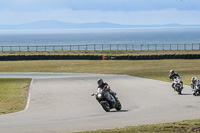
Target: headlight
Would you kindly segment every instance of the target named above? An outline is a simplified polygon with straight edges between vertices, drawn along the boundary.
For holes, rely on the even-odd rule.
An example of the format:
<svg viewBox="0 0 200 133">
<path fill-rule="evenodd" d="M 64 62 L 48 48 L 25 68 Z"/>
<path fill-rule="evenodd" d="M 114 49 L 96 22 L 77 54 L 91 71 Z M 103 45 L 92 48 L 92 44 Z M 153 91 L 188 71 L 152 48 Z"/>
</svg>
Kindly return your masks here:
<svg viewBox="0 0 200 133">
<path fill-rule="evenodd" d="M 97 97 L 100 99 L 102 96 L 102 94 L 98 94 Z"/>
</svg>

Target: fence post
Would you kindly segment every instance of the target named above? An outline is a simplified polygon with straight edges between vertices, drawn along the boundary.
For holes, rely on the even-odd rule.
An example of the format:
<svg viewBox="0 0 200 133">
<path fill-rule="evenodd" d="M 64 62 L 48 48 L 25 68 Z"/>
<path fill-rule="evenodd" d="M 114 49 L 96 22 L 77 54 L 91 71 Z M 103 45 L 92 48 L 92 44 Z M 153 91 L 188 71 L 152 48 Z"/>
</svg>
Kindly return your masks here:
<svg viewBox="0 0 200 133">
<path fill-rule="evenodd" d="M 178 43 L 177 45 L 177 51 L 178 49 Z"/>
<path fill-rule="evenodd" d="M 148 52 L 149 50 L 149 43 L 148 45 Z"/>
<path fill-rule="evenodd" d="M 126 46 L 126 52 L 127 50 L 127 44 Z"/>
<path fill-rule="evenodd" d="M 71 44 L 70 46 L 70 52 L 71 50 Z"/>
<path fill-rule="evenodd" d="M 193 42 L 192 44 L 192 51 L 193 49 Z"/>
<path fill-rule="evenodd" d="M 171 49 L 171 43 L 170 45 L 170 51 Z"/>
<path fill-rule="evenodd" d="M 102 45 L 102 52 L 103 50 L 103 43 Z"/>
<path fill-rule="evenodd" d="M 157 44 L 155 44 L 155 52 L 157 49 Z"/>
<path fill-rule="evenodd" d="M 184 44 L 184 50 L 186 50 L 186 44 Z"/>
<path fill-rule="evenodd" d="M 162 45 L 163 47 L 163 52 L 164 50 L 164 44 Z"/>
</svg>

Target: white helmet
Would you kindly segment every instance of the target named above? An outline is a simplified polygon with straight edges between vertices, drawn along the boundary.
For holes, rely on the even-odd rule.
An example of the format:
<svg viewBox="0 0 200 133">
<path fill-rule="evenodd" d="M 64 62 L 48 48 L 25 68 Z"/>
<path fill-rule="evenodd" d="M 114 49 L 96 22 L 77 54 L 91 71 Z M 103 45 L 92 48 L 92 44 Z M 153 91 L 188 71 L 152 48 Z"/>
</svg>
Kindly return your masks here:
<svg viewBox="0 0 200 133">
<path fill-rule="evenodd" d="M 174 72 L 173 68 L 171 71 L 170 69 L 170 74 L 174 73 Z"/>
<path fill-rule="evenodd" d="M 197 80 L 197 78 L 196 77 L 192 77 L 191 80 L 194 84 Z"/>
</svg>

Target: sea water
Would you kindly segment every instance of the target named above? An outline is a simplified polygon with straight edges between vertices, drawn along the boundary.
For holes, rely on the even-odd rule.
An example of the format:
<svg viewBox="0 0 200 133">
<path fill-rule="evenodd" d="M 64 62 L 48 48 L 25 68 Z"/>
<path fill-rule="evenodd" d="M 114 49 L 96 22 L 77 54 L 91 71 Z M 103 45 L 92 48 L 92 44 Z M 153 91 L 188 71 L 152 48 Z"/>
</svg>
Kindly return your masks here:
<svg viewBox="0 0 200 133">
<path fill-rule="evenodd" d="M 79 45 L 98 44 L 102 44 L 106 45 L 115 44 L 141 45 L 145 45 L 150 44 L 148 45 L 163 44 L 200 44 L 200 28 L 132 28 L 130 29 L 85 29 L 55 30 L 21 30 L 11 31 L 0 30 L 0 46 L 43 46 L 74 45 Z"/>
</svg>

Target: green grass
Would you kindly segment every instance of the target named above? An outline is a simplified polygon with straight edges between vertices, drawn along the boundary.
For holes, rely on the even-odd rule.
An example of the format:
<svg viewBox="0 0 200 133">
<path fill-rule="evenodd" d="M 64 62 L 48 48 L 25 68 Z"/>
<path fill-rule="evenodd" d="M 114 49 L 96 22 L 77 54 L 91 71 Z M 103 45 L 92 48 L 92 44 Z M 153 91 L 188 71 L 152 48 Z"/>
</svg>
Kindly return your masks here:
<svg viewBox="0 0 200 133">
<path fill-rule="evenodd" d="M 182 79 L 184 83 L 185 84 L 189 84 L 192 76 L 196 76 L 200 78 L 200 62 L 199 58 L 194 60 L 96 60 L 98 61 L 92 60 L 58 60 L 36 61 L 1 61 L 0 64 L 0 72 L 53 72 L 64 73 L 62 72 L 69 73 L 93 73 L 116 74 L 127 74 L 146 78 L 159 80 L 169 82 L 168 78 L 170 69 L 174 69 L 177 72 L 183 77 Z"/>
<path fill-rule="evenodd" d="M 31 79 L 0 79 L 0 115 L 3 114 L 11 113 L 19 111 L 24 109 L 26 105 L 27 97 L 29 86 Z"/>
<path fill-rule="evenodd" d="M 200 132 L 200 120 L 186 120 L 184 121 L 172 123 L 158 124 L 148 125 L 134 126 L 124 127 L 126 128 L 114 129 L 102 130 L 90 131 L 76 132 L 79 133 L 189 133 Z"/>
</svg>

